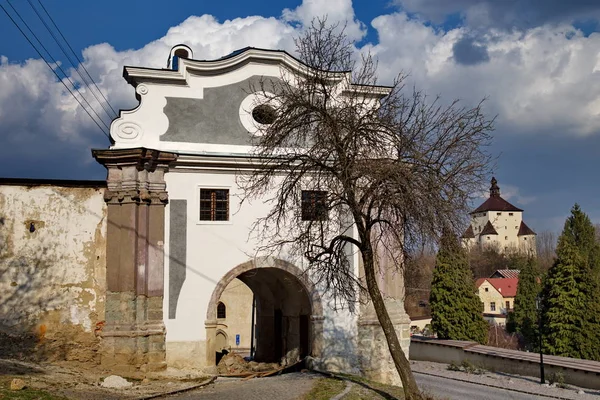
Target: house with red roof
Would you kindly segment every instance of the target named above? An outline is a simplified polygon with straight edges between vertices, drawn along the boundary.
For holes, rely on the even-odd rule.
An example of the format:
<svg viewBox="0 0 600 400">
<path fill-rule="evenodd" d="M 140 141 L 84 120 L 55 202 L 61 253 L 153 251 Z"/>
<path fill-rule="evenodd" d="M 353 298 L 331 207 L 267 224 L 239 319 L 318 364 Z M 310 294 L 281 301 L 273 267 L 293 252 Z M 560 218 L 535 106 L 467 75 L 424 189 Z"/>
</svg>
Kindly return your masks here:
<svg viewBox="0 0 600 400">
<path fill-rule="evenodd" d="M 496 179 L 492 177 L 489 198 L 482 204 L 470 213 L 470 224 L 461 237 L 463 245 L 468 248 L 490 246 L 495 246 L 500 252 L 515 251 L 536 255 L 536 233 L 526 225 L 523 219 L 523 210 L 513 205 L 501 197 L 500 190 Z"/>
<path fill-rule="evenodd" d="M 481 278 L 476 281 L 478 294 L 483 304 L 483 315 L 485 320 L 501 325 L 505 326 L 508 312 L 512 311 L 514 304 L 514 299 L 516 295 L 518 283 L 518 278 Z"/>
</svg>

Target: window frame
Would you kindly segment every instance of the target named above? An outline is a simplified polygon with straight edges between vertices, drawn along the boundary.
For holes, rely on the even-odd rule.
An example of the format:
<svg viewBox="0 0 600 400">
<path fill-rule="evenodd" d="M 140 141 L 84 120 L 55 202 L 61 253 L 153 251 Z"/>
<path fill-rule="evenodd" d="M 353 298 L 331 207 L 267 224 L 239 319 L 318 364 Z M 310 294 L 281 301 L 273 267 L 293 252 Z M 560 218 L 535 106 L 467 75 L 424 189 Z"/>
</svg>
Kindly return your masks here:
<svg viewBox="0 0 600 400">
<path fill-rule="evenodd" d="M 496 303 L 494 302 L 490 302 L 490 310 L 491 312 L 495 312 L 496 310 Z"/>
<path fill-rule="evenodd" d="M 217 313 L 216 311 L 217 319 L 223 320 L 222 319 L 227 319 L 227 307 L 224 302 L 220 301 L 219 301 L 217 305 Z M 223 316 L 219 316 L 220 314 L 220 310 L 219 309 L 221 305 L 223 308 Z"/>
<path fill-rule="evenodd" d="M 301 221 L 306 222 L 312 222 L 327 221 L 329 218 L 329 209 L 327 203 L 327 198 L 328 192 L 324 190 L 312 190 L 301 190 L 300 197 L 300 215 Z M 323 199 L 316 198 L 310 199 L 305 200 L 305 193 L 318 193 L 324 195 Z M 324 214 L 320 219 L 319 217 L 319 206 L 320 200 L 323 200 Z M 305 211 L 305 206 L 309 201 L 312 207 L 309 211 Z"/>
<path fill-rule="evenodd" d="M 215 185 L 197 185 L 196 192 L 196 225 L 232 225 L 232 217 L 231 213 L 232 201 L 231 203 L 232 193 L 231 186 Z M 202 190 L 227 190 L 227 220 L 201 220 L 201 207 L 202 201 L 201 194 Z"/>
</svg>

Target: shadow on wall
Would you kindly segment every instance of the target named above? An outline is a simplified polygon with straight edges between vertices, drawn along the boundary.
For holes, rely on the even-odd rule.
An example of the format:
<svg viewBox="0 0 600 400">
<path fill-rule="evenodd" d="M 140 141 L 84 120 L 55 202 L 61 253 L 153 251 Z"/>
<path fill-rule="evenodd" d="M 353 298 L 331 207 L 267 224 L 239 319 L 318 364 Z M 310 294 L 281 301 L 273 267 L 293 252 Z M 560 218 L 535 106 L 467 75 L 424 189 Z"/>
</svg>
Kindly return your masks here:
<svg viewBox="0 0 600 400">
<path fill-rule="evenodd" d="M 362 375 L 356 346 L 357 334 L 350 329 L 339 324 L 333 324 L 329 318 L 324 321 L 321 356 L 319 364 L 315 365 L 316 369 L 324 371 L 347 373 L 357 375 Z"/>
<path fill-rule="evenodd" d="M 8 358 L 28 360 L 62 360 L 69 359 L 69 353 L 74 345 L 71 340 L 78 340 L 69 330 L 78 331 L 82 328 L 66 324 L 62 325 L 60 330 L 53 328 L 62 323 L 59 309 L 68 303 L 68 289 L 60 286 L 65 280 L 67 270 L 55 267 L 65 263 L 65 258 L 57 243 L 48 244 L 46 240 L 38 238 L 29 245 L 16 251 L 12 242 L 10 225 L 8 219 L 0 216 L 0 358 Z M 54 324 L 51 332 L 46 332 L 49 324 Z M 89 351 L 94 353 L 94 348 L 90 347 Z"/>
</svg>

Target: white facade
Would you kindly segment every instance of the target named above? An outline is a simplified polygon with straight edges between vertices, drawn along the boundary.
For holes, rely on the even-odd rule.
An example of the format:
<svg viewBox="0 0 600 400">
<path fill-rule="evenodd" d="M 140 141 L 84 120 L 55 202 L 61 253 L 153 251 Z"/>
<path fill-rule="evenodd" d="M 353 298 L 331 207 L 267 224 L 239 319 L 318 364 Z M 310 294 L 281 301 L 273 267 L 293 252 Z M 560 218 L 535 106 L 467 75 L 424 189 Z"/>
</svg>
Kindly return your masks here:
<svg viewBox="0 0 600 400">
<path fill-rule="evenodd" d="M 267 270 L 286 264 L 286 271 L 304 271 L 304 259 L 294 259 L 284 252 L 264 258 L 256 249 L 263 243 L 252 231 L 253 223 L 268 213 L 271 205 L 265 201 L 241 202 L 241 191 L 236 181 L 242 169 L 252 167 L 249 157 L 252 136 L 258 133 L 257 124 L 252 118 L 252 110 L 260 101 L 260 94 L 252 91 L 253 85 L 265 77 L 275 80 L 305 68 L 285 52 L 245 49 L 222 59 L 208 62 L 191 60 L 191 51 L 184 47 L 181 56 L 171 61 L 178 70 L 160 70 L 126 67 L 125 77 L 135 88 L 141 103 L 136 109 L 124 112 L 111 124 L 111 135 L 115 142 L 112 149 L 123 149 L 142 147 L 178 154 L 177 160 L 171 164 L 165 178 L 169 200 L 165 212 L 164 322 L 166 326 L 166 359 L 169 366 L 202 368 L 210 365 L 216 323 L 213 319 L 215 302 L 225 286 L 235 278 L 243 279 L 256 293 L 264 282 L 254 281 L 249 272 L 263 268 Z M 286 340 L 303 342 L 302 326 L 309 316 L 311 346 L 316 365 L 329 370 L 360 373 L 359 315 L 347 309 L 334 311 L 330 298 L 319 286 L 313 287 L 309 276 L 302 287 L 311 310 L 306 310 L 305 300 L 289 291 L 280 311 L 269 309 L 266 313 L 281 312 L 290 326 L 300 325 L 300 337 Z M 207 221 L 200 218 L 200 199 L 202 190 L 228 190 L 227 219 Z M 335 74 L 333 80 L 341 96 L 349 87 L 349 74 Z M 273 302 L 283 295 L 272 285 L 262 293 L 272 292 Z M 359 274 L 359 259 L 355 251 L 352 261 L 355 274 Z M 283 286 L 287 278 L 278 277 L 278 285 Z M 403 344 L 408 345 L 408 325 L 405 337 Z M 260 306 L 256 316 L 260 323 Z"/>
</svg>

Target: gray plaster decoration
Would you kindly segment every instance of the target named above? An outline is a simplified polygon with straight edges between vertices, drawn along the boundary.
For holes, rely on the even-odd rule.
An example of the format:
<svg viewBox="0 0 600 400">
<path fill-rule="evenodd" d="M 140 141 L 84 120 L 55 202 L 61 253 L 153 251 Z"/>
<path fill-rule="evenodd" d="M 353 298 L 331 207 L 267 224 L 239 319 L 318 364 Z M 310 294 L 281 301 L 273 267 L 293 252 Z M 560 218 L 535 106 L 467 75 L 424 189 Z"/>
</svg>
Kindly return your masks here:
<svg viewBox="0 0 600 400">
<path fill-rule="evenodd" d="M 224 86 L 204 89 L 204 99 L 168 97 L 164 112 L 169 121 L 169 126 L 165 134 L 160 137 L 160 141 L 236 145 L 250 145 L 252 136 L 243 126 L 240 120 L 239 109 L 242 102 L 249 94 L 265 91 L 275 93 L 277 84 L 281 79 L 272 77 L 264 77 L 255 75 L 245 80 Z"/>
<path fill-rule="evenodd" d="M 170 216 L 169 243 L 170 254 L 169 255 L 169 286 L 168 319 L 175 319 L 178 300 L 183 284 L 186 278 L 187 252 L 186 244 L 187 240 L 187 200 L 169 200 Z"/>
</svg>

